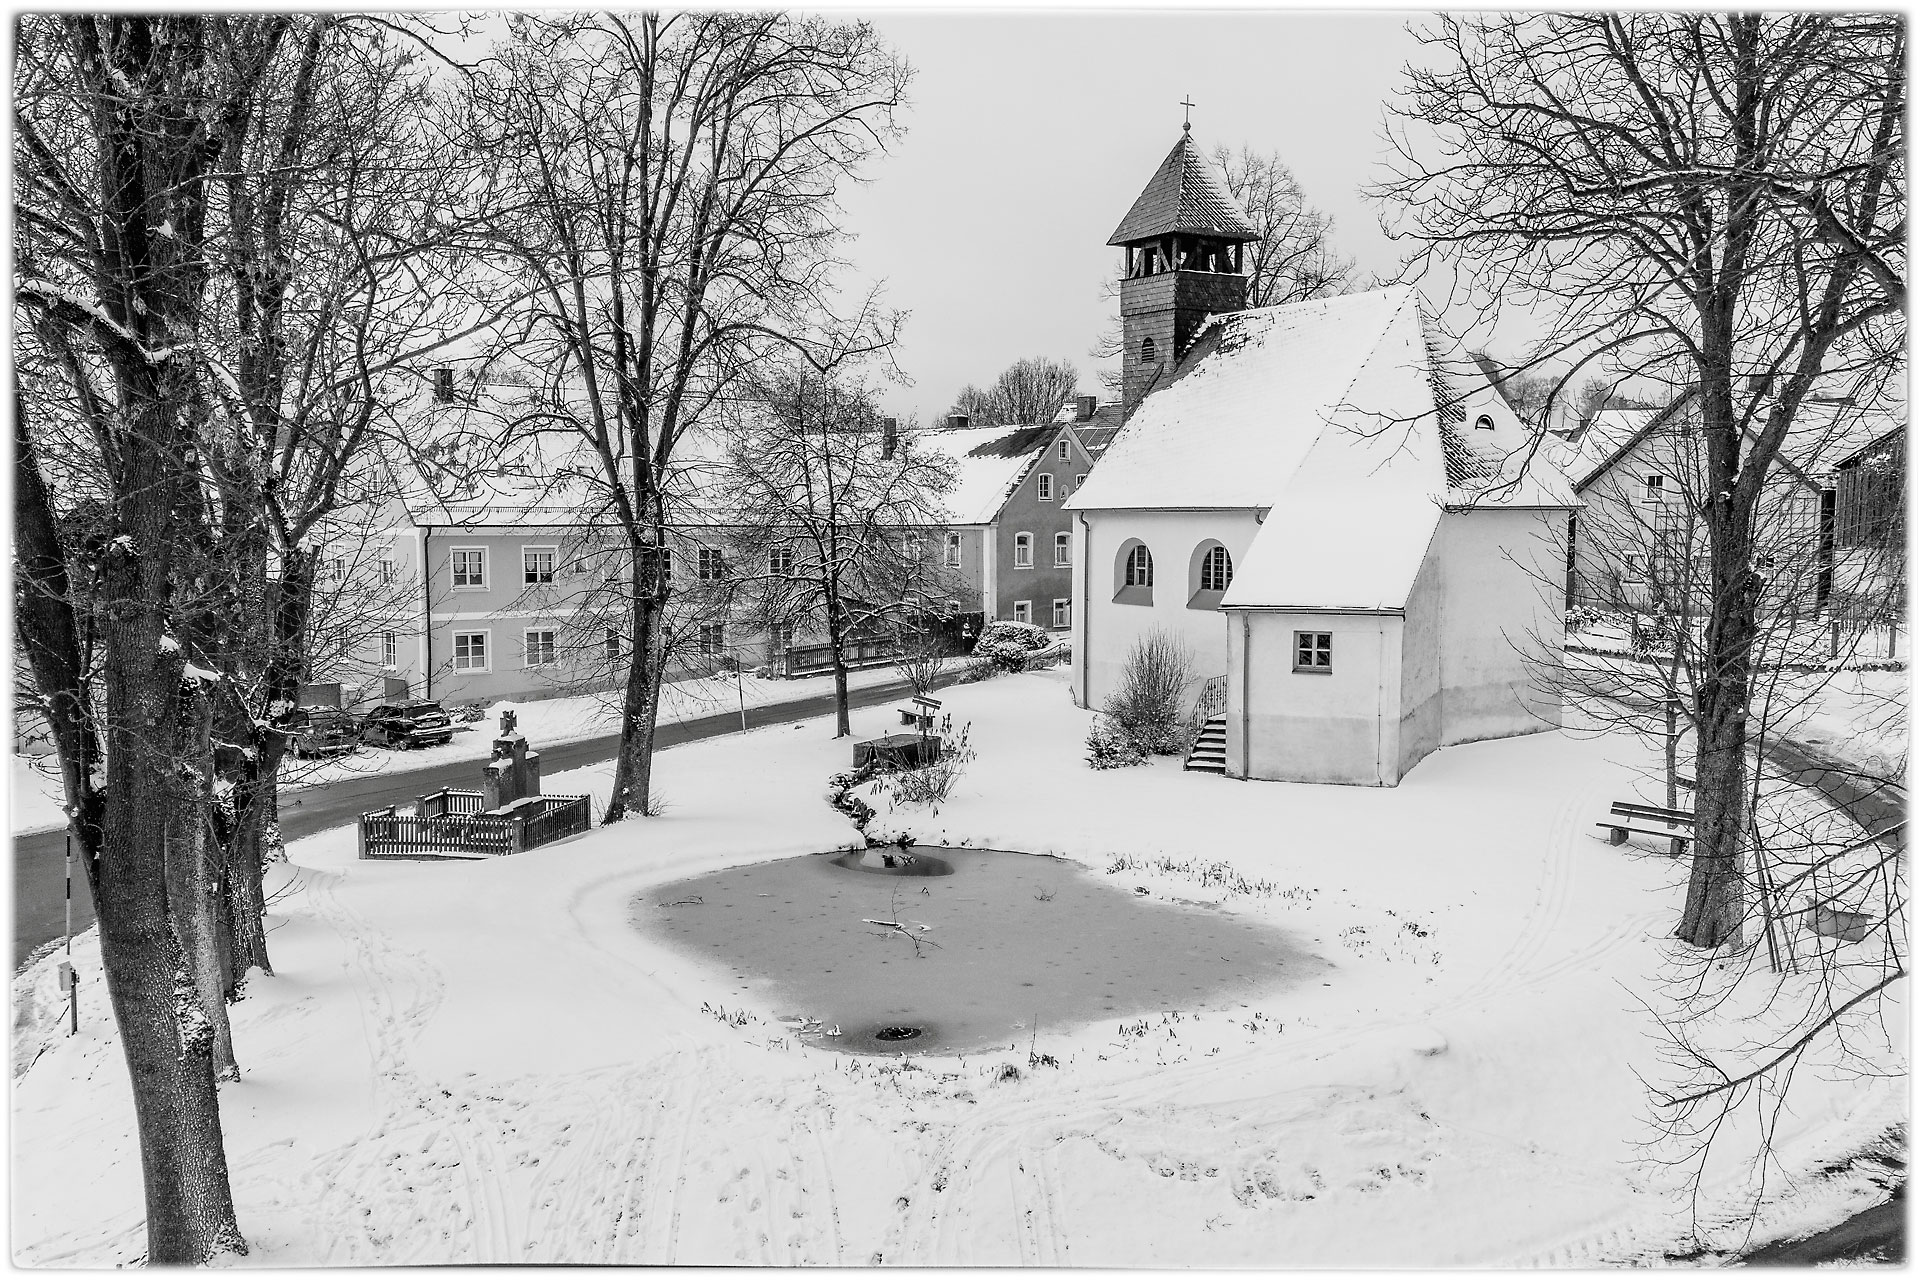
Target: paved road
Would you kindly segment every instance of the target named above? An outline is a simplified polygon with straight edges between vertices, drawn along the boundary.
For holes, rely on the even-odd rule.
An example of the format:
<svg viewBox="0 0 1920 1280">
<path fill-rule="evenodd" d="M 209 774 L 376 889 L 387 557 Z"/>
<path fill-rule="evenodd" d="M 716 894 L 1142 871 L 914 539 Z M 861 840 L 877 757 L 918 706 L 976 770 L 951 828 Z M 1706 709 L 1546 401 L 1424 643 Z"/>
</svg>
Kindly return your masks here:
<svg viewBox="0 0 1920 1280">
<path fill-rule="evenodd" d="M 360 813 L 447 787 L 472 787 L 479 761 L 468 759 L 401 773 L 375 774 L 284 794 L 279 815 L 283 838 L 290 841 L 354 821 Z M 14 838 L 14 962 L 17 968 L 39 945 L 63 935 L 65 907 L 65 834 L 63 830 Z M 539 748 L 544 776 L 613 759 L 617 734 Z M 741 714 L 734 710 L 658 727 L 656 743 L 663 748 L 741 730 Z M 794 702 L 746 710 L 747 727 L 792 722 L 832 711 L 833 695 L 829 692 Z M 910 688 L 903 679 L 849 691 L 849 706 L 862 707 L 898 699 Z M 91 926 L 94 916 L 83 871 L 75 863 L 73 924 L 76 932 Z"/>
<path fill-rule="evenodd" d="M 1869 1262 L 1900 1265 L 1906 1262 L 1904 1184 L 1895 1188 L 1890 1200 L 1864 1211 L 1834 1227 L 1803 1240 L 1773 1244 L 1745 1255 L 1742 1261 L 1749 1266 L 1811 1267 L 1821 1263 L 1842 1261 Z"/>
</svg>

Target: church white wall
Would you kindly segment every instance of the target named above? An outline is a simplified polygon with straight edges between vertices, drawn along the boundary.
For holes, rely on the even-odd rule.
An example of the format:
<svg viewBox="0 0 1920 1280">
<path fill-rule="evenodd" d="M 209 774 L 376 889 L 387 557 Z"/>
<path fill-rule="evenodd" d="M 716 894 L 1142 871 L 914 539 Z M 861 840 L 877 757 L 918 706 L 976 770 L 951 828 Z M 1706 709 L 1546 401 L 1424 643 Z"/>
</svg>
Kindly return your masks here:
<svg viewBox="0 0 1920 1280">
<path fill-rule="evenodd" d="M 1443 531 L 1436 530 L 1408 597 L 1402 630 L 1401 655 L 1401 712 L 1398 727 L 1397 769 L 1401 776 L 1441 744 L 1444 713 L 1441 646 L 1443 642 L 1442 618 L 1445 606 Z"/>
<path fill-rule="evenodd" d="M 1231 657 L 1238 664 L 1231 681 L 1228 720 L 1228 772 L 1253 779 L 1392 786 L 1401 775 L 1399 745 L 1402 619 L 1395 615 L 1236 611 L 1229 618 L 1235 634 Z M 1332 669 L 1326 674 L 1293 671 L 1294 632 L 1308 630 L 1332 634 Z"/>
<path fill-rule="evenodd" d="M 1193 654 L 1195 675 L 1201 680 L 1228 673 L 1227 616 L 1217 609 L 1189 609 L 1191 560 L 1198 545 L 1213 539 L 1223 545 L 1236 565 L 1242 561 L 1259 527 L 1251 509 L 1232 511 L 1165 511 L 1085 512 L 1085 538 L 1075 520 L 1075 600 L 1073 633 L 1076 693 L 1083 705 L 1099 708 L 1116 689 L 1126 657 L 1134 645 L 1157 627 L 1182 639 Z M 1147 544 L 1153 556 L 1155 582 L 1150 604 L 1116 602 L 1116 572 L 1122 547 L 1135 537 Z"/>
<path fill-rule="evenodd" d="M 1443 601 L 1439 614 L 1442 715 L 1440 746 L 1535 732 L 1560 726 L 1559 674 L 1563 660 L 1564 512 L 1480 509 L 1444 515 L 1437 540 Z"/>
</svg>

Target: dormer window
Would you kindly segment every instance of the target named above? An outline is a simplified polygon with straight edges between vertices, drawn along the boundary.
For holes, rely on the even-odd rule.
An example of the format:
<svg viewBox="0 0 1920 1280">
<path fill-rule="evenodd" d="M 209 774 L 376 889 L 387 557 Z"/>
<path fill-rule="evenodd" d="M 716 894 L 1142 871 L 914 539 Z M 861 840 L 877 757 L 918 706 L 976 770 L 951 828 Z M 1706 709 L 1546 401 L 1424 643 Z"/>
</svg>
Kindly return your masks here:
<svg viewBox="0 0 1920 1280">
<path fill-rule="evenodd" d="M 1489 415 L 1482 415 L 1476 419 L 1474 425 L 1475 429 L 1491 431 L 1495 429 L 1495 422 Z"/>
</svg>

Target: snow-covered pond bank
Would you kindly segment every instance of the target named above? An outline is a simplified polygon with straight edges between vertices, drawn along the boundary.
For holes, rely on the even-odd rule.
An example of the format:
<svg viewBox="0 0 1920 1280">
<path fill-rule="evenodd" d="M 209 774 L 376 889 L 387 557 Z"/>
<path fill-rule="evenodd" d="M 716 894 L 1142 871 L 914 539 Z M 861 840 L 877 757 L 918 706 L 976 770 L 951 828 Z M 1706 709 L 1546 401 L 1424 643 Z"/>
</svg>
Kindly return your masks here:
<svg viewBox="0 0 1920 1280">
<path fill-rule="evenodd" d="M 570 1261 L 679 1263 L 1156 1266 L 1577 1266 L 1653 1257 L 1685 1240 L 1687 1206 L 1671 1172 L 1634 1144 L 1647 1135 L 1640 1073 L 1660 1070 L 1640 999 L 1665 959 L 1684 869 L 1649 850 L 1610 847 L 1593 823 L 1651 764 L 1630 741 L 1556 734 L 1441 750 L 1393 790 L 1245 783 L 1181 772 L 1177 760 L 1100 774 L 1081 763 L 1088 714 L 1071 707 L 1060 671 L 957 687 L 942 695 L 980 752 L 939 817 L 882 807 L 877 825 L 911 829 L 923 843 L 1053 852 L 1123 885 L 1282 925 L 1333 964 L 1322 979 L 1233 1011 L 1165 1012 L 1040 1033 L 1032 1050 L 905 1059 L 859 1058 L 809 1047 L 776 1008 L 632 929 L 635 896 L 707 872 L 851 844 L 852 830 L 825 802 L 826 779 L 851 761 L 828 718 L 685 745 L 657 759 L 666 812 L 514 858 L 479 863 L 359 864 L 344 830 L 296 843 L 276 877 L 272 944 L 279 976 L 254 979 L 233 1018 L 245 1079 L 223 1093 L 236 1196 L 255 1262 L 277 1265 Z M 115 1265 L 140 1251 L 139 1167 L 125 1079 L 86 936 L 81 1036 L 62 1036 L 50 964 L 17 982 L 16 1063 L 36 1059 L 15 1086 L 14 1258 L 23 1265 Z M 1804 1176 L 1904 1117 L 1904 1083 L 1803 1080 L 1777 1145 L 1793 1193 L 1766 1209 L 1755 1241 L 1843 1217 L 1862 1189 Z M 1711 1177 L 1703 1209 L 1710 1234 L 1737 1208 L 1729 1169 Z M 605 769 L 555 777 L 549 789 L 607 791 Z M 884 731 L 888 709 L 855 711 L 856 737 Z"/>
</svg>

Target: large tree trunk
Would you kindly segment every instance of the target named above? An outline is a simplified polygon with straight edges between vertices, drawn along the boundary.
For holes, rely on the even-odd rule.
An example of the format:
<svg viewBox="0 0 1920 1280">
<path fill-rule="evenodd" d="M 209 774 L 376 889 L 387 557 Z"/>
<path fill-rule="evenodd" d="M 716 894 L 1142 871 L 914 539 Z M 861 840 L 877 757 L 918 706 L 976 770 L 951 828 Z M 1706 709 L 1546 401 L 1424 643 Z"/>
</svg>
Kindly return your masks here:
<svg viewBox="0 0 1920 1280">
<path fill-rule="evenodd" d="M 836 738 L 851 736 L 848 697 L 848 674 L 843 651 L 844 629 L 837 592 L 829 588 L 826 600 L 827 627 L 833 665 L 835 696 Z"/>
<path fill-rule="evenodd" d="M 227 916 L 221 878 L 223 849 L 211 836 L 213 767 L 211 736 L 212 711 L 197 679 L 182 680 L 169 722 L 176 738 L 170 753 L 180 762 L 174 783 L 179 795 L 169 815 L 164 851 L 167 898 L 174 927 L 211 1037 L 209 1051 L 215 1076 L 221 1080 L 239 1079 L 226 1007 L 229 986 L 227 960 L 232 947 L 222 936 Z"/>
<path fill-rule="evenodd" d="M 654 812 L 651 785 L 651 766 L 655 746 L 657 714 L 667 652 L 667 640 L 664 593 L 643 553 L 635 555 L 635 567 L 630 579 L 633 632 L 631 662 L 624 691 L 621 735 L 611 798 L 603 823 L 617 822 L 634 813 L 651 816 Z"/>
</svg>

